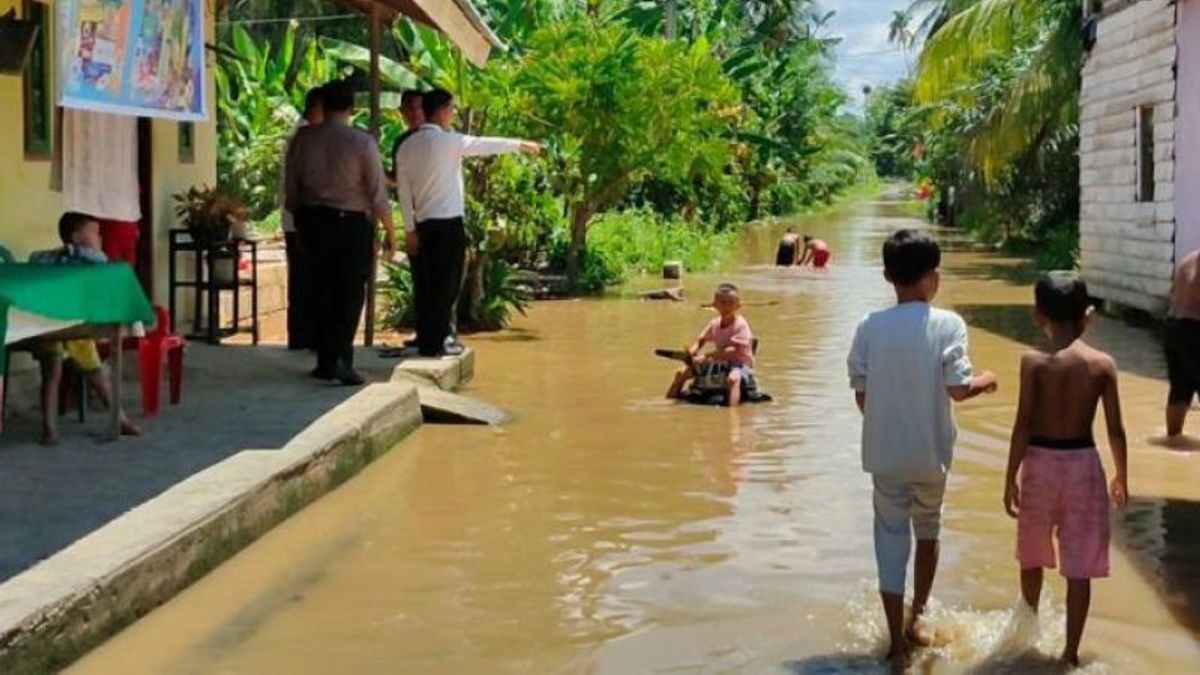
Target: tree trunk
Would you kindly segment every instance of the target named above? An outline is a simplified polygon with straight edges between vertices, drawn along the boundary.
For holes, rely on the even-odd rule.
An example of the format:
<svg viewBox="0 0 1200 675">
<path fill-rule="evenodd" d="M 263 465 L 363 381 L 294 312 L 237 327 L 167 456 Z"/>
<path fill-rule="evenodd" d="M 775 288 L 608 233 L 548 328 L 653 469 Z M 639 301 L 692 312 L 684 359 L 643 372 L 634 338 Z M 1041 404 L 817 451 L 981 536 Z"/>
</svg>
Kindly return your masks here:
<svg viewBox="0 0 1200 675">
<path fill-rule="evenodd" d="M 579 204 L 573 209 L 571 239 L 567 260 L 567 267 L 566 272 L 569 285 L 574 289 L 581 269 L 583 255 L 586 244 L 587 225 L 591 217 L 591 208 L 583 204 Z"/>
<path fill-rule="evenodd" d="M 485 298 L 485 290 L 483 286 L 483 276 L 488 260 L 488 254 L 473 247 L 468 251 L 463 283 L 457 306 L 457 325 L 463 330 L 469 331 L 488 330 L 488 326 L 482 325 L 481 305 Z"/>
</svg>

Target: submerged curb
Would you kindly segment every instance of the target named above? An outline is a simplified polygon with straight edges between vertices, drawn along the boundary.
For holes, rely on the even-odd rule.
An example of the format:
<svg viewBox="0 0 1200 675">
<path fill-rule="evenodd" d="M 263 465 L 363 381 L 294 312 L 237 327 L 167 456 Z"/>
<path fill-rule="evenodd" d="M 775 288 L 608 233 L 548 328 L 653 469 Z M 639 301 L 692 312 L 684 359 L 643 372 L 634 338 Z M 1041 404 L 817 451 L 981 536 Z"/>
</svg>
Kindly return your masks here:
<svg viewBox="0 0 1200 675">
<path fill-rule="evenodd" d="M 285 519 L 350 478 L 422 425 L 422 414 L 417 385 L 400 373 L 413 367 L 401 363 L 392 382 L 371 385 L 335 407 L 279 449 L 245 450 L 196 474 L 86 536 L 65 549 L 0 585 L 0 673 L 41 673 L 57 671 L 186 588 Z M 473 376 L 474 355 L 469 351 L 463 357 L 420 363 L 421 378 L 448 389 L 456 389 Z"/>
</svg>

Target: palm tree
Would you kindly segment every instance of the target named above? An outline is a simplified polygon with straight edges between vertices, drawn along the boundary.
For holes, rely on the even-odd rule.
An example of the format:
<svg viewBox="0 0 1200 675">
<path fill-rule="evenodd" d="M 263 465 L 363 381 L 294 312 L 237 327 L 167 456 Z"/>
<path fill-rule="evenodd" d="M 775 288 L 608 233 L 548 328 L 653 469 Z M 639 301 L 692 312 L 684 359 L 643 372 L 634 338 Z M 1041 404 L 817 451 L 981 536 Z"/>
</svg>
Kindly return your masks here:
<svg viewBox="0 0 1200 675">
<path fill-rule="evenodd" d="M 999 101 L 970 132 L 970 158 L 989 182 L 1030 150 L 1062 129 L 1070 128 L 1077 121 L 1082 49 L 1078 34 L 1081 7 L 1078 0 L 942 0 L 936 4 L 950 16 L 941 25 L 934 28 L 921 53 L 915 91 L 916 99 L 922 104 L 970 104 L 982 80 L 992 76 L 998 63 L 1013 77 Z"/>
<path fill-rule="evenodd" d="M 910 27 L 912 19 L 911 9 L 902 9 L 893 11 L 893 16 L 889 26 L 888 41 L 900 47 L 906 51 L 912 47 L 915 37 L 915 35 Z"/>
</svg>

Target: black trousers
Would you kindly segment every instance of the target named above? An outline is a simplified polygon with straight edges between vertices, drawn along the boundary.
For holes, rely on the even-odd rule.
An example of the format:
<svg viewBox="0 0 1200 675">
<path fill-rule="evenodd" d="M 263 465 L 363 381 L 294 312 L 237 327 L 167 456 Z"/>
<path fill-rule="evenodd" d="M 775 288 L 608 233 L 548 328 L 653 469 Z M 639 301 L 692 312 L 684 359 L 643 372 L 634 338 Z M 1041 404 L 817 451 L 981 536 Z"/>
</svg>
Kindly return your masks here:
<svg viewBox="0 0 1200 675">
<path fill-rule="evenodd" d="M 461 289 L 467 242 L 463 218 L 429 220 L 417 223 L 420 251 L 413 264 L 414 280 L 419 293 L 415 299 L 417 303 L 417 335 L 419 351 L 422 356 L 435 356 L 442 352 L 445 341 L 452 331 L 452 313 Z"/>
<path fill-rule="evenodd" d="M 304 253 L 301 237 L 298 232 L 285 232 L 285 245 L 287 265 L 288 304 L 287 315 L 288 348 L 294 350 L 315 349 L 317 344 L 313 283 L 313 272 Z"/>
<path fill-rule="evenodd" d="M 366 285 L 370 274 L 375 242 L 374 225 L 365 214 L 322 207 L 304 207 L 297 216 L 297 226 L 312 274 L 317 340 L 317 368 L 330 373 L 339 363 L 347 367 L 353 367 L 353 344 L 365 303 Z"/>
</svg>

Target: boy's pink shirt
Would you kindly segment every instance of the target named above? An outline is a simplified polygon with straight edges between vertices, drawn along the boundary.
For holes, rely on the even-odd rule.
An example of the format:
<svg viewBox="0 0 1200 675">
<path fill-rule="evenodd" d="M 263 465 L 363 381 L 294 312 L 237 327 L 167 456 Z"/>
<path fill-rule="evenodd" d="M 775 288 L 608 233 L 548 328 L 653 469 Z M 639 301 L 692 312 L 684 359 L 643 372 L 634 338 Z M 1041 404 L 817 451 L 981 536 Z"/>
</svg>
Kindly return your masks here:
<svg viewBox="0 0 1200 675">
<path fill-rule="evenodd" d="M 752 366 L 754 362 L 753 347 L 753 335 L 748 321 L 739 314 L 729 326 L 721 326 L 722 319 L 718 317 L 708 324 L 700 336 L 700 341 L 705 344 L 713 344 L 719 352 L 732 345 L 737 347 L 736 353 L 732 363 L 743 366 Z"/>
</svg>

